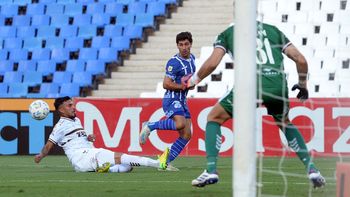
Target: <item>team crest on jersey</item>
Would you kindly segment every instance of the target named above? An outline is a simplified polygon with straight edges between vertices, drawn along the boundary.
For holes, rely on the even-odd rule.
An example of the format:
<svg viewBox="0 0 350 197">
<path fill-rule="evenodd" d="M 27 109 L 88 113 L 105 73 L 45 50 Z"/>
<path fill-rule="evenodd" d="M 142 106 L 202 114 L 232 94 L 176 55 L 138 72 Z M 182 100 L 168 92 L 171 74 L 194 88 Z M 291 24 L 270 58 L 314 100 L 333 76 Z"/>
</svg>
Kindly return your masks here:
<svg viewBox="0 0 350 197">
<path fill-rule="evenodd" d="M 174 67 L 170 66 L 168 68 L 168 72 L 172 72 L 173 68 Z"/>
</svg>

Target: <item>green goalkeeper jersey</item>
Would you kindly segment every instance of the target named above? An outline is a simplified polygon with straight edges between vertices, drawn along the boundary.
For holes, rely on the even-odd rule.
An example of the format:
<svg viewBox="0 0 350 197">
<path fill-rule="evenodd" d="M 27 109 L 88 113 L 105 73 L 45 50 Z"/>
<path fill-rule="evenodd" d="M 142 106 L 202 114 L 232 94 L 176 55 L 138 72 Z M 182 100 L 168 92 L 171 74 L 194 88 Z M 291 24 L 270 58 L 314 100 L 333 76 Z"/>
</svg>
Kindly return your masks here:
<svg viewBox="0 0 350 197">
<path fill-rule="evenodd" d="M 257 22 L 257 40 L 256 38 L 257 45 L 256 52 L 257 74 L 258 90 L 262 87 L 263 91 L 271 92 L 271 91 L 275 92 L 275 90 L 268 91 L 270 89 L 281 89 L 282 88 L 287 89 L 287 84 L 285 75 L 284 71 L 283 60 L 283 51 L 290 43 L 289 39 L 276 27 L 265 23 Z M 219 34 L 214 44 L 214 47 L 220 47 L 222 48 L 233 57 L 234 55 L 233 51 L 234 31 L 234 25 L 232 25 L 226 29 L 226 30 Z M 279 94 L 282 94 L 281 90 Z"/>
</svg>

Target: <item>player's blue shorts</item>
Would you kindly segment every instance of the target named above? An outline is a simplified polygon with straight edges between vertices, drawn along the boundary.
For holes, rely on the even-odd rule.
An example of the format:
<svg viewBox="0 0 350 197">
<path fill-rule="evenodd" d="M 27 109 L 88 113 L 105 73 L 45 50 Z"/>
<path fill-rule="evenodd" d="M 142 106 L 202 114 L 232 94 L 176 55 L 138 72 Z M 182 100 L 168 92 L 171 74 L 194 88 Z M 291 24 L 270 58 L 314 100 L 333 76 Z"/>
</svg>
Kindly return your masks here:
<svg viewBox="0 0 350 197">
<path fill-rule="evenodd" d="M 163 99 L 163 111 L 164 111 L 167 118 L 171 118 L 175 115 L 179 115 L 183 116 L 187 119 L 191 118 L 191 116 L 186 102 L 187 101 L 183 102 L 177 100 L 169 99 Z"/>
</svg>

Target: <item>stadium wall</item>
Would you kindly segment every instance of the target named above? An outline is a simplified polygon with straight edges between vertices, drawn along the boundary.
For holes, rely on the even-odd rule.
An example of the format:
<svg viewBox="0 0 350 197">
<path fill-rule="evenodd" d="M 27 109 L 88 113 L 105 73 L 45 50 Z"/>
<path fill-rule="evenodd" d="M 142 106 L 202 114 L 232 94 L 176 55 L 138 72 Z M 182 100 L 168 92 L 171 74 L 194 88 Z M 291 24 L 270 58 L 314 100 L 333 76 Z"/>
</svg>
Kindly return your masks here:
<svg viewBox="0 0 350 197">
<path fill-rule="evenodd" d="M 165 117 L 161 107 L 161 99 L 103 99 L 75 98 L 77 116 L 81 119 L 87 133 L 93 133 L 97 136 L 94 146 L 100 148 L 106 148 L 114 151 L 125 152 L 140 155 L 155 155 L 160 153 L 177 138 L 177 132 L 169 131 L 152 132 L 147 143 L 143 147 L 138 144 L 138 134 L 144 121 L 155 121 Z M 313 98 L 304 103 L 291 99 L 290 119 L 300 130 L 305 138 L 308 147 L 315 156 L 339 156 L 339 154 L 350 155 L 350 98 Z M 32 119 L 28 111 L 28 106 L 34 99 L 0 99 L 0 155 L 35 154 L 39 152 L 45 143 L 59 117 L 52 111 L 46 119 L 39 121 Z M 265 108 L 259 107 L 257 114 L 257 151 L 269 156 L 278 156 L 286 152 L 282 150 L 287 147 L 283 136 L 273 122 L 272 116 L 268 116 Z M 190 156 L 195 155 L 205 155 L 204 144 L 206 118 L 212 106 L 216 103 L 217 99 L 187 99 L 191 111 L 193 124 L 193 136 L 190 142 L 182 154 Z M 232 121 L 228 121 L 222 128 L 223 140 L 221 151 L 221 156 L 231 156 L 233 144 Z M 64 154 L 57 146 L 51 154 Z M 53 100 L 45 99 L 53 110 Z M 291 150 L 287 150 L 287 156 L 296 156 Z"/>
</svg>

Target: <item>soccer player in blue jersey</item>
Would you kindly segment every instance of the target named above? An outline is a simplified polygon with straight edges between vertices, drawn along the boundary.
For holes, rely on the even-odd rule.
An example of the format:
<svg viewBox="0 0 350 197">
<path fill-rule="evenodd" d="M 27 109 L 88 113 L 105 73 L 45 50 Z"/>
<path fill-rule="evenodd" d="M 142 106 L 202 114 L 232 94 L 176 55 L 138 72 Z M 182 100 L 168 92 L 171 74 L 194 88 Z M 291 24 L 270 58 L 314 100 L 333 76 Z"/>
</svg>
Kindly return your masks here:
<svg viewBox="0 0 350 197">
<path fill-rule="evenodd" d="M 191 138 L 191 116 L 188 107 L 186 97 L 188 92 L 188 88 L 184 82 L 188 78 L 195 72 L 195 56 L 190 52 L 192 45 L 192 36 L 190 32 L 182 32 L 176 35 L 176 42 L 179 53 L 170 58 L 166 65 L 166 71 L 163 83 L 163 87 L 166 91 L 163 99 L 162 106 L 166 116 L 166 119 L 155 122 L 144 122 L 140 134 L 140 143 L 144 145 L 151 131 L 160 129 L 161 130 L 171 130 L 178 131 L 179 137 L 173 144 L 171 147 L 168 162 L 169 163 L 175 159 L 179 155 Z M 167 170 L 179 170 L 169 164 Z"/>
</svg>

